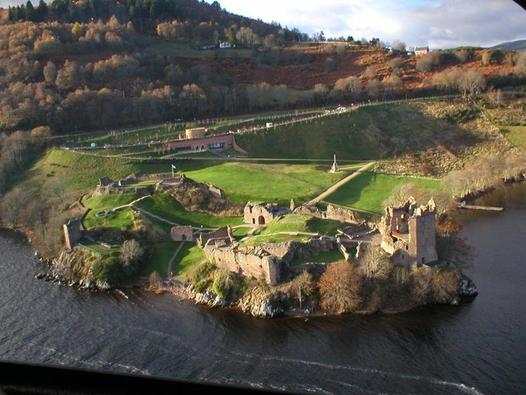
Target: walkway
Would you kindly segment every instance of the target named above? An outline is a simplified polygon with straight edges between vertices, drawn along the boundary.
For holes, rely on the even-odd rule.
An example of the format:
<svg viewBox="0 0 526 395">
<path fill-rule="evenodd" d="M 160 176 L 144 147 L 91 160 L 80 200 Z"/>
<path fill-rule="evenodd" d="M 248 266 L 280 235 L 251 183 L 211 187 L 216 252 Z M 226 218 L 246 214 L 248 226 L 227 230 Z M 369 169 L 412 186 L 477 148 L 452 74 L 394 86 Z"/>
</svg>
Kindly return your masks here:
<svg viewBox="0 0 526 395">
<path fill-rule="evenodd" d="M 377 162 L 370 162 L 356 171 L 350 175 L 339 181 L 317 197 L 313 199 L 307 203 L 308 206 L 316 204 L 328 197 L 334 193 L 344 185 L 368 170 L 374 166 Z"/>
</svg>

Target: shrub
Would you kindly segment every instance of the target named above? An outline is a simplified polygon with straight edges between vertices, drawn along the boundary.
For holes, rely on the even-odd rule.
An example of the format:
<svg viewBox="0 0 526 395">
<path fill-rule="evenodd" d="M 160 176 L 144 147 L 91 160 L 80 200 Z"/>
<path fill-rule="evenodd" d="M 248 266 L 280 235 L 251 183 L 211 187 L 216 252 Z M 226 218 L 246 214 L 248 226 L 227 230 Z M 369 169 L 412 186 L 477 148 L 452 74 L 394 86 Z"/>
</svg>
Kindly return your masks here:
<svg viewBox="0 0 526 395">
<path fill-rule="evenodd" d="M 223 299 L 228 300 L 235 299 L 243 293 L 244 286 L 244 282 L 242 277 L 232 272 L 223 269 L 215 270 L 212 276 L 212 282 L 211 289 L 215 294 Z"/>
<path fill-rule="evenodd" d="M 402 58 L 396 57 L 398 58 L 393 58 L 393 59 L 389 61 L 389 68 L 390 66 L 393 71 L 396 71 L 402 68 L 403 62 Z"/>
<path fill-rule="evenodd" d="M 193 287 L 195 291 L 201 293 L 206 291 L 212 285 L 215 266 L 211 263 L 207 261 L 203 261 L 203 262 L 199 264 L 192 267 L 185 275 L 186 279 L 190 282 Z"/>
<path fill-rule="evenodd" d="M 356 310 L 361 305 L 361 292 L 363 280 L 361 275 L 356 267 L 347 262 L 343 261 L 329 265 L 326 271 L 321 277 L 319 281 L 320 302 L 323 310 L 337 314 Z"/>
<path fill-rule="evenodd" d="M 481 58 L 481 64 L 485 66 L 492 64 L 501 64 L 504 59 L 504 54 L 502 51 L 498 50 L 487 50 L 482 53 Z"/>
<path fill-rule="evenodd" d="M 377 70 L 375 66 L 371 65 L 367 67 L 364 73 L 364 76 L 369 79 L 372 79 L 376 77 L 377 75 Z"/>
<path fill-rule="evenodd" d="M 469 61 L 473 59 L 474 53 L 475 52 L 471 49 L 460 49 L 462 50 L 455 51 L 454 55 L 455 54 L 459 62 L 464 63 Z"/>
<path fill-rule="evenodd" d="M 433 51 L 429 53 L 418 58 L 416 63 L 416 67 L 418 71 L 424 72 L 428 72 L 443 64 L 443 60 L 441 52 L 437 51 Z"/>
<path fill-rule="evenodd" d="M 439 270 L 434 270 L 431 279 L 432 301 L 435 303 L 448 303 L 458 295 L 458 291 L 460 278 L 460 272 L 455 269 L 437 269 Z"/>
<path fill-rule="evenodd" d="M 148 289 L 153 292 L 158 292 L 160 289 L 162 285 L 162 280 L 158 272 L 155 271 L 150 274 L 149 279 L 148 285 Z"/>
</svg>

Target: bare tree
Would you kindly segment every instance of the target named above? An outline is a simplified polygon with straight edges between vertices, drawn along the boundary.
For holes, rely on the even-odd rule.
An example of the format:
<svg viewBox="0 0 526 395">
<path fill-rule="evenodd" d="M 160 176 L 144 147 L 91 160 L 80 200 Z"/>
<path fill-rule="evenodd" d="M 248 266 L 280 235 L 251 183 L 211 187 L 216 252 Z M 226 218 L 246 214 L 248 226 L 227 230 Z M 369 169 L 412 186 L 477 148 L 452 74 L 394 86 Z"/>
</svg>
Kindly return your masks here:
<svg viewBox="0 0 526 395">
<path fill-rule="evenodd" d="M 361 303 L 362 278 L 358 270 L 350 263 L 343 261 L 330 264 L 326 271 L 319 280 L 319 288 L 321 299 L 321 306 L 324 310 L 335 313 L 340 313 L 349 312 L 357 309 Z"/>
<path fill-rule="evenodd" d="M 129 267 L 141 260 L 144 254 L 144 251 L 139 242 L 134 239 L 126 240 L 123 244 L 121 248 L 120 259 L 124 267 Z"/>
</svg>

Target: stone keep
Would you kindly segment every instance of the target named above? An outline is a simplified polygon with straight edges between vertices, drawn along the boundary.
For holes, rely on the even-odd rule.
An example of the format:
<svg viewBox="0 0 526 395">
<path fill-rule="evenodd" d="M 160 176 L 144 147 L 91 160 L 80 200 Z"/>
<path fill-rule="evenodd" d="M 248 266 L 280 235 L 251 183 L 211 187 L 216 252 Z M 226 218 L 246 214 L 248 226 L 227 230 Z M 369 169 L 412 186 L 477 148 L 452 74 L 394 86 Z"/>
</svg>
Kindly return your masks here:
<svg viewBox="0 0 526 395">
<path fill-rule="evenodd" d="M 437 261 L 438 257 L 436 249 L 436 209 L 433 199 L 425 206 L 417 207 L 415 200 L 411 197 L 404 205 L 397 207 L 390 207 L 386 208 L 385 214 L 382 218 L 379 228 L 382 238 L 381 246 L 387 253 L 391 254 L 394 263 L 402 265 L 411 265 L 415 264 L 419 265 L 428 264 Z"/>
</svg>

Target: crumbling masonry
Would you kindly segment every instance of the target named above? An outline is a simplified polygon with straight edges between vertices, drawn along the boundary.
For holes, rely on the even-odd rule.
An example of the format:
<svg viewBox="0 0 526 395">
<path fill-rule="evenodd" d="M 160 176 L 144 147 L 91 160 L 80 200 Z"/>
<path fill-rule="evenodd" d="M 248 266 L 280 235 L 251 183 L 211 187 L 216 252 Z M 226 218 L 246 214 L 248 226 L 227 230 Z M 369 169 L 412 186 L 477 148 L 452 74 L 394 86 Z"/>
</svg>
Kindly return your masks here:
<svg viewBox="0 0 526 395">
<path fill-rule="evenodd" d="M 397 207 L 388 207 L 380 223 L 379 228 L 382 238 L 381 247 L 392 256 L 393 262 L 396 264 L 408 266 L 413 264 L 420 265 L 429 264 L 438 260 L 436 245 L 436 208 L 433 199 L 427 205 L 418 207 L 414 199 L 410 198 L 404 205 Z"/>
</svg>

